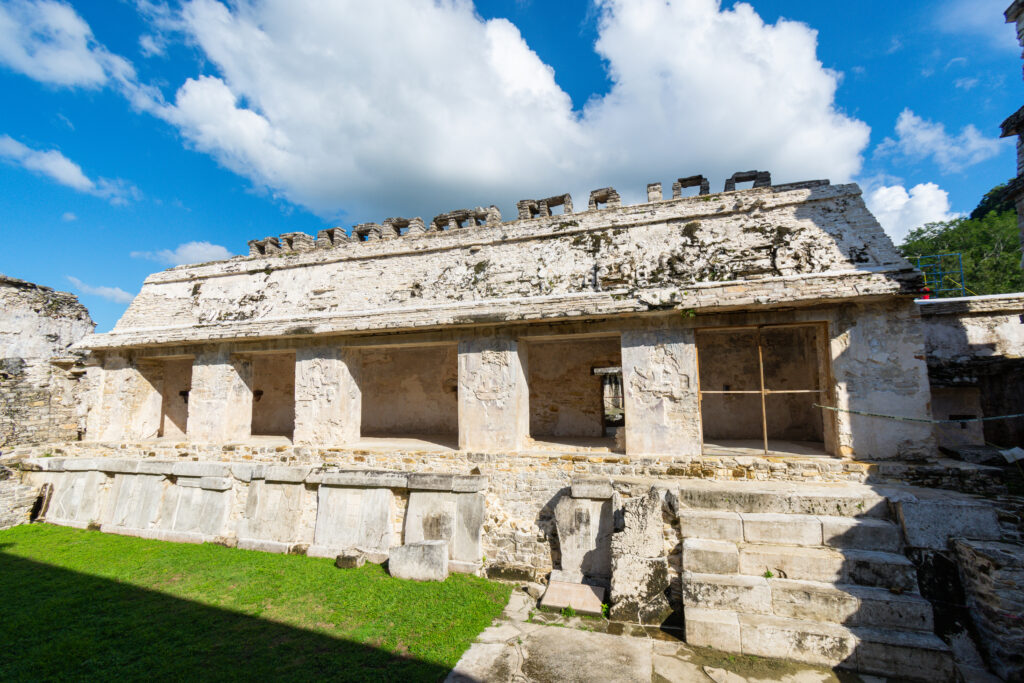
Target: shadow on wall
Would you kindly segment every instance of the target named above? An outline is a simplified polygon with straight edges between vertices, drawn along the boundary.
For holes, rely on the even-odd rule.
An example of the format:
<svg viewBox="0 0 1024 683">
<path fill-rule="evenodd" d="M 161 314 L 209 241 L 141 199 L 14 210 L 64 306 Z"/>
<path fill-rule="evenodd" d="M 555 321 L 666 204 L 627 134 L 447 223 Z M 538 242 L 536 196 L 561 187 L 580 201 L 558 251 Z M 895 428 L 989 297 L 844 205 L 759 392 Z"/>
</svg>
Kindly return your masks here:
<svg viewBox="0 0 1024 683">
<path fill-rule="evenodd" d="M 329 636 L 204 605 L 118 582 L 78 573 L 6 554 L 7 544 L 0 544 L 0 570 L 5 586 L 0 606 L 0 669 L 5 680 L 107 680 L 147 678 L 154 680 L 283 680 L 300 679 L 437 681 L 449 671 L 446 667 Z"/>
</svg>

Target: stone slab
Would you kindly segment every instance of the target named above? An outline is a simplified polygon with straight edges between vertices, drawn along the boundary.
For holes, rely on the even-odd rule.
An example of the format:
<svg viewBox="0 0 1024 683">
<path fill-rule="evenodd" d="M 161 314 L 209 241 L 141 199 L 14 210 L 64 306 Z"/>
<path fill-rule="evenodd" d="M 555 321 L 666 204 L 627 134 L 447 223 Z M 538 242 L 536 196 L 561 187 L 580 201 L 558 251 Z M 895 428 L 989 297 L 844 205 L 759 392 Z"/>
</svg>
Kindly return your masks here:
<svg viewBox="0 0 1024 683">
<path fill-rule="evenodd" d="M 845 665 L 849 668 L 855 668 L 855 653 L 858 639 L 847 629 L 837 625 L 827 624 L 762 615 L 739 614 L 742 654 L 796 661 L 828 666 Z"/>
<path fill-rule="evenodd" d="M 579 499 L 568 496 L 562 496 L 555 505 L 555 521 L 561 552 L 561 569 L 567 571 L 580 572 L 585 576 L 604 578 L 611 578 L 611 539 L 613 527 L 612 504 L 610 500 Z"/>
<path fill-rule="evenodd" d="M 602 616 L 602 608 L 605 598 L 605 588 L 583 584 L 551 581 L 540 601 L 540 607 L 557 611 L 567 608 L 572 608 L 576 613 L 594 616 Z"/>
<path fill-rule="evenodd" d="M 232 486 L 232 479 L 229 477 L 201 477 L 199 483 L 199 487 L 203 489 L 215 491 L 224 491 L 229 490 Z"/>
<path fill-rule="evenodd" d="M 897 512 L 908 546 L 938 550 L 948 550 L 950 538 L 966 538 L 974 540 L 998 540 L 1001 535 L 997 512 L 993 506 L 985 502 L 949 494 L 949 496 L 926 499 L 915 498 L 897 501 Z"/>
<path fill-rule="evenodd" d="M 609 479 L 577 478 L 573 478 L 571 485 L 571 496 L 574 498 L 583 498 L 603 500 L 606 499 L 611 499 L 614 491 Z"/>
<path fill-rule="evenodd" d="M 737 613 L 729 610 L 717 610 L 688 606 L 684 608 L 686 642 L 691 645 L 702 647 L 708 647 L 727 652 L 741 652 L 742 648 L 740 626 Z"/>
<path fill-rule="evenodd" d="M 823 544 L 831 547 L 896 552 L 902 547 L 900 528 L 890 521 L 872 518 L 861 518 L 821 516 Z"/>
<path fill-rule="evenodd" d="M 229 463 L 211 462 L 179 462 L 174 464 L 171 473 L 175 476 L 202 477 L 224 477 L 230 475 L 231 468 Z"/>
<path fill-rule="evenodd" d="M 325 486 L 337 486 L 367 488 L 379 487 L 384 488 L 407 488 L 408 475 L 402 472 L 379 470 L 344 470 L 346 471 L 317 473 L 311 474 L 304 480 L 308 483 L 315 483 Z"/>
<path fill-rule="evenodd" d="M 134 529 L 149 529 L 159 516 L 166 486 L 164 477 L 159 475 L 116 474 L 109 492 L 102 520 L 104 525 Z"/>
<path fill-rule="evenodd" d="M 389 554 L 388 571 L 392 576 L 399 578 L 420 581 L 444 581 L 448 575 L 448 545 L 446 541 L 440 540 L 433 540 L 406 544 L 391 549 Z"/>
<path fill-rule="evenodd" d="M 773 543 L 808 546 L 818 546 L 822 544 L 822 525 L 819 519 L 812 515 L 769 513 L 742 513 L 740 516 L 743 523 L 744 540 L 749 543 Z"/>
<path fill-rule="evenodd" d="M 679 511 L 679 521 L 680 531 L 683 538 L 697 538 L 738 542 L 743 541 L 743 527 L 739 513 L 729 511 L 684 509 Z"/>
<path fill-rule="evenodd" d="M 485 499 L 482 493 L 459 493 L 425 490 L 414 490 L 410 494 L 405 517 L 404 537 L 406 544 L 430 540 L 446 540 L 449 544 L 450 559 L 461 562 L 480 563 L 482 556 L 482 533 L 485 510 Z"/>
<path fill-rule="evenodd" d="M 766 578 L 740 575 L 702 574 L 691 572 L 684 572 L 681 578 L 682 599 L 684 606 L 749 613 L 772 614 L 772 594 Z"/>
<path fill-rule="evenodd" d="M 304 482 L 306 478 L 311 473 L 312 467 L 290 466 L 272 466 L 267 468 L 264 477 L 268 482 L 291 483 L 299 483 Z"/>
<path fill-rule="evenodd" d="M 308 492 L 303 484 L 284 483 L 261 480 L 253 480 L 249 485 L 244 514 L 238 525 L 238 538 L 271 541 L 287 545 L 293 543 L 309 543 L 313 536 L 313 520 L 303 515 L 304 510 L 312 510 L 315 506 L 312 499 L 312 492 Z"/>
<path fill-rule="evenodd" d="M 365 548 L 374 552 L 387 553 L 396 540 L 392 528 L 392 521 L 395 509 L 395 500 L 393 492 L 386 488 L 369 488 L 365 489 L 327 486 L 321 485 L 317 493 L 317 513 L 314 534 L 314 546 L 333 550 L 328 556 L 335 555 L 348 548 Z"/>
<path fill-rule="evenodd" d="M 736 544 L 725 541 L 691 538 L 686 538 L 683 542 L 683 570 L 693 572 L 711 574 L 733 574 L 739 571 L 740 556 Z"/>
</svg>

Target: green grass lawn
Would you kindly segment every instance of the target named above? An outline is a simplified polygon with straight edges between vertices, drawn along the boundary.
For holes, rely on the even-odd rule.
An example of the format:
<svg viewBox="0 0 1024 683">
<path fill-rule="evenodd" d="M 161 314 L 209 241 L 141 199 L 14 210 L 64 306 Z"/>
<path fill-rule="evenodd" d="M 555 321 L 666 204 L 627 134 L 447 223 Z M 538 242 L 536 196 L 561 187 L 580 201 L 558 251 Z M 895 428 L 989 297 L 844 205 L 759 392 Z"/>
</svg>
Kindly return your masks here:
<svg viewBox="0 0 1024 683">
<path fill-rule="evenodd" d="M 167 543 L 38 524 L 0 531 L 0 680 L 252 680 L 436 680 L 443 678 L 476 636 L 503 610 L 511 587 L 471 576 L 453 575 L 442 583 L 419 583 L 392 578 L 376 564 L 353 570 L 336 570 L 331 560 L 247 551 L 216 546 Z"/>
</svg>

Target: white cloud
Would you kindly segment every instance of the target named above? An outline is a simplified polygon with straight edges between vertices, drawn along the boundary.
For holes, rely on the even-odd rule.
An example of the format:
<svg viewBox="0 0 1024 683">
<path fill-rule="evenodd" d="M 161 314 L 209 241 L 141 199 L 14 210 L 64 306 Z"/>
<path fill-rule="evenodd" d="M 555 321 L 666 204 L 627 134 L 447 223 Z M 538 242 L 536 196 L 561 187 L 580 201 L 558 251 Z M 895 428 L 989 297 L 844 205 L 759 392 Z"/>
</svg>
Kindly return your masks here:
<svg viewBox="0 0 1024 683">
<path fill-rule="evenodd" d="M 19 165 L 26 169 L 46 176 L 60 184 L 81 192 L 105 199 L 114 205 L 126 205 L 130 199 L 138 199 L 141 195 L 137 188 L 126 181 L 119 179 L 100 178 L 94 181 L 83 172 L 80 166 L 56 150 L 35 150 L 15 140 L 7 135 L 0 135 L 0 158 Z"/>
<path fill-rule="evenodd" d="M 12 0 L 0 5 L 0 62 L 14 70 L 39 81 L 60 86 L 99 87 L 106 83 L 109 71 L 123 68 L 122 59 L 111 54 L 102 46 L 96 43 L 89 26 L 70 5 L 50 0 Z"/>
<path fill-rule="evenodd" d="M 979 84 L 979 79 L 974 77 L 965 77 L 963 78 L 958 78 L 954 80 L 954 86 L 961 89 L 969 91 Z"/>
<path fill-rule="evenodd" d="M 136 104 L 172 122 L 193 146 L 259 186 L 326 216 L 346 210 L 353 220 L 378 220 L 387 215 L 425 215 L 463 205 L 501 203 L 507 211 L 516 199 L 571 191 L 582 194 L 595 187 L 615 185 L 627 200 L 641 198 L 645 183 L 704 172 L 717 186 L 735 170 L 768 169 L 778 181 L 825 177 L 844 182 L 858 173 L 869 130 L 865 124 L 836 111 L 834 100 L 839 75 L 823 67 L 816 56 L 817 34 L 804 24 L 783 20 L 767 26 L 746 3 L 722 12 L 718 0 L 600 0 L 598 52 L 607 61 L 613 85 L 610 92 L 577 112 L 550 68 L 527 45 L 516 26 L 503 19 L 482 20 L 468 1 L 367 3 L 306 0 L 239 0 L 228 5 L 212 0 L 194 0 L 184 5 L 179 26 L 214 68 L 210 74 L 187 79 L 169 105 L 144 90 Z"/>
<path fill-rule="evenodd" d="M 1013 26 L 1005 23 L 1004 12 L 1010 4 L 1007 0 L 947 0 L 933 9 L 937 27 L 946 33 L 963 35 L 982 39 L 983 44 L 1001 49 L 1019 51 L 1020 47 L 1016 39 L 1016 32 Z"/>
<path fill-rule="evenodd" d="M 67 222 L 72 222 L 78 219 L 76 214 L 72 212 L 66 212 L 62 215 L 61 220 Z"/>
<path fill-rule="evenodd" d="M 908 190 L 902 185 L 878 185 L 873 188 L 870 182 L 865 191 L 865 201 L 886 232 L 896 244 L 900 244 L 911 230 L 930 222 L 951 220 L 960 214 L 951 213 L 948 193 L 934 183 L 924 183 L 916 185 Z"/>
<path fill-rule="evenodd" d="M 173 266 L 221 260 L 230 258 L 235 255 L 222 245 L 213 244 L 207 241 L 194 241 L 181 244 L 174 250 L 165 249 L 154 252 L 131 252 L 131 258 L 142 258 L 167 264 Z"/>
<path fill-rule="evenodd" d="M 85 294 L 97 296 L 116 303 L 126 304 L 131 302 L 135 295 L 117 287 L 99 286 L 91 286 L 72 276 L 66 276 L 68 280 L 76 289 Z"/>
<path fill-rule="evenodd" d="M 985 137 L 974 125 L 966 125 L 957 136 L 947 134 L 944 124 L 925 120 L 908 109 L 904 109 L 899 116 L 895 128 L 897 139 L 887 138 L 876 149 L 876 155 L 898 154 L 913 160 L 932 159 L 944 173 L 958 172 L 969 166 L 985 161 L 999 153 L 1004 143 L 998 138 Z"/>
</svg>

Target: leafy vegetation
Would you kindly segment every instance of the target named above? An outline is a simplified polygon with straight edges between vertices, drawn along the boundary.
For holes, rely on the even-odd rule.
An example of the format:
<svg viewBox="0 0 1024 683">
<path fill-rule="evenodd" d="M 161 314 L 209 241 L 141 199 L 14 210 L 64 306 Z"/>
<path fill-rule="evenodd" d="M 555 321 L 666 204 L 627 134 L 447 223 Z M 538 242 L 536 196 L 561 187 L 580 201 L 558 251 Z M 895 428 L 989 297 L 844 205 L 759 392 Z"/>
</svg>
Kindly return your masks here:
<svg viewBox="0 0 1024 683">
<path fill-rule="evenodd" d="M 500 613 L 509 598 L 510 586 L 458 574 L 441 583 L 419 583 L 392 578 L 376 565 L 338 571 L 331 560 L 245 551 L 213 545 L 176 544 L 45 525 L 29 525 L 0 532 L 0 576 L 4 582 L 0 606 L 0 671 L 4 680 L 293 680 L 437 680 L 444 676 L 478 634 Z"/>
<path fill-rule="evenodd" d="M 1021 251 L 1016 212 L 1003 184 L 988 192 L 970 216 L 943 222 L 930 223 L 911 232 L 900 247 L 901 252 L 913 262 L 913 257 L 958 252 L 962 253 L 965 284 L 971 294 L 995 294 L 1024 291 L 1024 272 L 1021 268 Z"/>
</svg>

